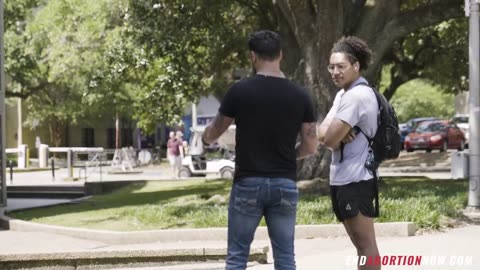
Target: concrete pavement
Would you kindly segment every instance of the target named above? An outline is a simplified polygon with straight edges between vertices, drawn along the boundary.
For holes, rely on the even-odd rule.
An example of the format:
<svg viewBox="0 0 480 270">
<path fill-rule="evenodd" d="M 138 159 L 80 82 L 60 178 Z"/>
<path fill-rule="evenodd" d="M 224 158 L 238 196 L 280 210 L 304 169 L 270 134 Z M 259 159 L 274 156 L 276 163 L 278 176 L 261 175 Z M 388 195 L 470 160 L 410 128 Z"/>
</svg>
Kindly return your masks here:
<svg viewBox="0 0 480 270">
<path fill-rule="evenodd" d="M 402 256 L 413 256 L 421 259 L 420 265 L 395 265 L 389 264 L 383 265 L 381 269 L 404 270 L 480 270 L 480 252 L 478 246 L 480 242 L 480 225 L 469 225 L 465 227 L 453 229 L 447 231 L 406 238 L 390 237 L 378 238 L 378 244 L 382 256 L 389 256 L 390 262 L 393 256 Z M 340 238 L 306 239 L 296 241 L 296 250 L 297 270 L 316 270 L 320 269 L 337 270 L 355 269 L 354 260 L 355 250 L 347 237 Z M 132 270 L 178 270 L 225 269 L 223 262 L 214 263 L 210 262 L 201 264 L 186 264 L 150 267 L 140 267 L 126 268 Z M 271 251 L 270 250 L 268 264 L 252 264 L 247 268 L 251 270 L 274 270 Z"/>
<path fill-rule="evenodd" d="M 183 270 L 224 269 L 224 258 L 226 250 L 226 241 L 179 241 L 171 242 L 161 241 L 139 244 L 116 244 L 93 239 L 87 240 L 73 236 L 66 236 L 53 233 L 39 232 L 0 231 L 0 269 L 19 269 L 14 266 L 37 266 L 37 269 L 92 269 Z M 397 256 L 421 256 L 424 264 L 433 258 L 440 261 L 432 265 L 401 266 L 385 265 L 382 269 L 463 269 L 467 270 L 480 269 L 480 248 L 476 248 L 475 244 L 480 242 L 480 225 L 469 225 L 464 227 L 412 237 L 378 237 L 378 243 L 382 255 Z M 353 262 L 355 251 L 348 237 L 324 237 L 326 238 L 303 239 L 296 240 L 297 269 L 303 270 L 316 269 L 356 269 Z M 63 203 L 63 200 L 26 200 L 19 204 L 23 200 L 14 199 L 15 203 L 10 203 L 10 209 L 20 208 L 33 205 L 40 206 L 52 203 Z M 268 248 L 267 265 L 254 261 L 250 263 L 248 269 L 257 270 L 274 269 L 271 248 Z M 269 242 L 264 240 L 255 240 L 251 251 L 263 258 L 267 251 L 265 248 L 270 246 Z M 194 265 L 184 261 L 197 261 Z"/>
<path fill-rule="evenodd" d="M 111 167 L 107 166 L 102 167 L 102 170 L 94 167 L 88 168 L 86 173 L 87 177 L 86 181 L 90 182 L 95 181 L 106 181 L 157 180 L 169 180 L 174 179 L 174 175 L 170 169 L 168 164 L 160 164 L 162 165 L 140 167 L 135 169 L 134 173 L 127 173 L 123 174 L 117 173 L 108 173 Z M 52 171 L 33 171 L 13 172 L 13 181 L 10 181 L 9 171 L 6 182 L 7 186 L 14 185 L 84 185 L 85 168 L 74 167 L 73 170 L 73 176 L 76 178 L 82 177 L 78 181 L 67 180 L 68 172 L 66 168 L 60 168 L 55 170 L 55 178 L 52 177 Z"/>
<path fill-rule="evenodd" d="M 426 264 L 428 260 L 434 265 L 400 266 L 385 265 L 382 269 L 435 269 L 476 270 L 480 269 L 480 252 L 478 246 L 480 242 L 480 225 L 469 225 L 464 227 L 412 237 L 382 237 L 377 240 L 382 256 L 421 256 L 422 264 Z M 125 252 L 141 254 L 160 254 L 165 251 L 202 249 L 221 250 L 226 247 L 225 241 L 200 241 L 172 242 L 168 243 L 158 242 L 146 244 L 113 245 L 97 241 L 86 240 L 46 233 L 4 231 L 0 231 L 0 263 L 12 256 L 23 257 L 27 254 L 31 256 L 41 253 L 53 255 L 61 253 L 66 254 L 94 253 L 98 255 Z M 355 250 L 347 237 L 303 239 L 296 241 L 296 247 L 297 269 L 302 270 L 327 269 L 331 270 L 344 269 L 356 269 L 352 262 Z M 146 265 L 131 265 L 129 269 L 156 269 L 160 270 L 169 269 L 222 269 L 224 261 L 210 261 L 202 263 L 160 263 L 150 263 Z M 268 254 L 268 264 L 251 263 L 248 269 L 257 270 L 273 269 L 271 250 Z M 255 241 L 253 246 L 261 247 L 269 245 L 267 241 Z M 106 265 L 104 269 L 124 269 L 124 267 Z M 436 264 L 432 263 L 433 258 L 437 260 Z"/>
</svg>

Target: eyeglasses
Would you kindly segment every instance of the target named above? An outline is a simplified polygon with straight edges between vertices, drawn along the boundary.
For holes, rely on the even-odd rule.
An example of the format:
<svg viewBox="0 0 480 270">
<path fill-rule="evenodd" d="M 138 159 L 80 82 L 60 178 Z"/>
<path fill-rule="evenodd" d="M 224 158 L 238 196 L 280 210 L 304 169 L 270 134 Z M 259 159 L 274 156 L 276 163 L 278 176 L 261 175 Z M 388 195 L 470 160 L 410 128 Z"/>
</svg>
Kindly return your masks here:
<svg viewBox="0 0 480 270">
<path fill-rule="evenodd" d="M 338 64 L 329 64 L 327 67 L 328 71 L 331 73 L 333 73 L 336 67 L 340 73 L 342 73 L 348 68 L 349 64 L 345 63 L 340 63 Z"/>
</svg>

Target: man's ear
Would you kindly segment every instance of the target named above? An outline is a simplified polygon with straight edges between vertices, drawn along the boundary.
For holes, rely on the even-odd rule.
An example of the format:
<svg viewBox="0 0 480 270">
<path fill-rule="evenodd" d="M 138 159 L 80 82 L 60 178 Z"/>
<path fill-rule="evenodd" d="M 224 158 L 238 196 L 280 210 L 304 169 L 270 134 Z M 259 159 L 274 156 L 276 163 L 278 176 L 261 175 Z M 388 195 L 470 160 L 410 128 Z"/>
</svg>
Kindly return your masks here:
<svg viewBox="0 0 480 270">
<path fill-rule="evenodd" d="M 359 71 L 360 67 L 359 62 L 356 62 L 354 65 L 354 69 L 357 73 Z"/>
<path fill-rule="evenodd" d="M 252 63 L 255 63 L 256 61 L 256 57 L 257 59 L 255 52 L 251 51 L 250 50 L 250 55 Z"/>
</svg>

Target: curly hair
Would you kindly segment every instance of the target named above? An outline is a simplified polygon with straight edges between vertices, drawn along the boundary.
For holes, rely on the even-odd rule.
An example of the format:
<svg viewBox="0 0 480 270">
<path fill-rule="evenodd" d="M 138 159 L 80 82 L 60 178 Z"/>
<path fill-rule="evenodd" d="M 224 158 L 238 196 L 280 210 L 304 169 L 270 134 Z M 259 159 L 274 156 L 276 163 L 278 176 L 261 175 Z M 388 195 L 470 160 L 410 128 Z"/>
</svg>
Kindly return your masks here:
<svg viewBox="0 0 480 270">
<path fill-rule="evenodd" d="M 330 54 L 337 53 L 345 53 L 347 56 L 351 64 L 353 64 L 358 61 L 360 65 L 360 70 L 366 70 L 371 62 L 372 58 L 372 52 L 364 40 L 354 36 L 350 36 L 346 37 L 343 37 L 334 44 Z"/>
</svg>

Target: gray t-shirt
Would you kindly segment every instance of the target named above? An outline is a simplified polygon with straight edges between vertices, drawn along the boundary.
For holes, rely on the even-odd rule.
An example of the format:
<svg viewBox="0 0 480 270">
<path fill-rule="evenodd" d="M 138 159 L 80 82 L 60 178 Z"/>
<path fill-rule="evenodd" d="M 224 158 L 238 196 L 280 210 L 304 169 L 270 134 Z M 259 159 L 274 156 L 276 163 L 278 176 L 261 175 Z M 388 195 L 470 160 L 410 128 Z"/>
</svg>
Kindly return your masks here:
<svg viewBox="0 0 480 270">
<path fill-rule="evenodd" d="M 336 118 L 343 121 L 352 127 L 357 126 L 371 138 L 373 138 L 377 130 L 377 118 L 378 106 L 375 95 L 372 89 L 365 85 L 357 85 L 360 83 L 368 83 L 363 77 L 361 77 L 353 83 L 351 88 L 346 91 L 343 89 L 338 92 L 335 98 L 334 103 L 326 118 Z M 354 182 L 372 179 L 373 177 L 364 166 L 368 152 L 368 140 L 360 131 L 352 142 L 345 144 L 343 151 L 343 161 L 339 163 L 341 155 L 340 149 L 333 151 L 330 169 L 330 185 L 345 185 Z"/>
</svg>

